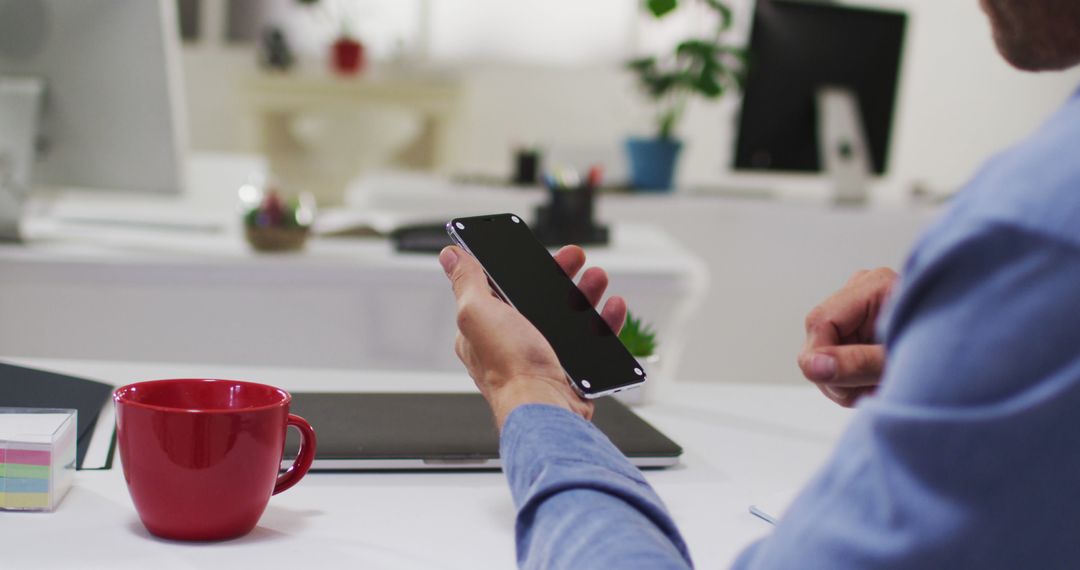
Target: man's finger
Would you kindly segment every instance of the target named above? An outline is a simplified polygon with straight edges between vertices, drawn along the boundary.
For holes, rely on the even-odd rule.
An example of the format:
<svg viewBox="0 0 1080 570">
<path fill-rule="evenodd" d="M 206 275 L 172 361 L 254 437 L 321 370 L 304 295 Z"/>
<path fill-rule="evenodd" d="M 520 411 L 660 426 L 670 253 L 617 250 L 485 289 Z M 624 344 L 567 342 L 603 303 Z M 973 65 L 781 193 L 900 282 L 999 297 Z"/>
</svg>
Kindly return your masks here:
<svg viewBox="0 0 1080 570">
<path fill-rule="evenodd" d="M 594 307 L 598 305 L 609 283 L 608 277 L 606 273 L 603 269 L 596 267 L 592 267 L 585 271 L 578 285 L 590 304 Z"/>
<path fill-rule="evenodd" d="M 572 280 L 585 264 L 586 257 L 583 249 L 578 246 L 573 245 L 569 245 L 563 247 L 552 256 L 564 271 Z"/>
<path fill-rule="evenodd" d="M 873 386 L 853 388 L 840 388 L 823 385 L 817 385 L 821 392 L 832 401 L 844 407 L 849 408 L 853 407 L 863 396 L 869 395 L 874 393 L 877 388 Z"/>
<path fill-rule="evenodd" d="M 468 300 L 473 299 L 489 298 L 491 294 L 491 289 L 486 275 L 479 263 L 469 254 L 457 246 L 448 246 L 440 252 L 439 261 L 451 282 L 459 308 Z"/>
<path fill-rule="evenodd" d="M 627 305 L 625 300 L 619 296 L 612 296 L 606 302 L 601 312 L 601 316 L 611 329 L 618 334 L 624 325 L 627 313 Z"/>
<path fill-rule="evenodd" d="M 809 353 L 819 348 L 841 345 L 841 337 L 838 330 L 831 321 L 823 319 L 811 323 L 808 321 L 806 332 L 806 337 L 803 349 L 803 353 Z"/>
<path fill-rule="evenodd" d="M 885 351 L 883 345 L 846 345 L 842 346 L 826 347 L 802 353 L 799 359 L 799 365 L 803 373 L 809 380 L 839 387 L 858 387 L 876 384 L 882 375 L 885 361 Z"/>
<path fill-rule="evenodd" d="M 873 316 L 877 313 L 874 306 L 880 304 L 886 297 L 896 279 L 896 273 L 887 268 L 880 268 L 872 271 L 861 271 L 856 273 L 843 288 L 836 292 L 816 307 L 807 315 L 805 326 L 808 337 L 813 331 L 825 332 L 828 327 L 834 329 L 836 335 L 842 338 L 856 333 L 873 324 Z"/>
</svg>

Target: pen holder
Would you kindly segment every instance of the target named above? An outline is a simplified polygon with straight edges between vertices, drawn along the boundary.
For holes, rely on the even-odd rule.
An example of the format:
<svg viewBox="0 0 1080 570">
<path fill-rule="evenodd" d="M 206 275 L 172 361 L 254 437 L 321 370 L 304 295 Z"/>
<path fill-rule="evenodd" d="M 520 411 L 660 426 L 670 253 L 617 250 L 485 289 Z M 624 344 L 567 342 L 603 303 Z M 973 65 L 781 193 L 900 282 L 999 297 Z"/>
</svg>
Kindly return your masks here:
<svg viewBox="0 0 1080 570">
<path fill-rule="evenodd" d="M 35 511 L 53 511 L 71 486 L 76 463 L 76 409 L 0 408 L 0 510 Z"/>
<path fill-rule="evenodd" d="M 561 189 L 549 188 L 549 201 L 536 209 L 536 222 L 534 230 L 541 242 L 547 245 L 559 245 L 572 244 L 585 245 L 606 244 L 608 240 L 608 227 L 597 225 L 593 220 L 595 196 L 595 189 L 589 185 L 573 189 Z"/>
</svg>

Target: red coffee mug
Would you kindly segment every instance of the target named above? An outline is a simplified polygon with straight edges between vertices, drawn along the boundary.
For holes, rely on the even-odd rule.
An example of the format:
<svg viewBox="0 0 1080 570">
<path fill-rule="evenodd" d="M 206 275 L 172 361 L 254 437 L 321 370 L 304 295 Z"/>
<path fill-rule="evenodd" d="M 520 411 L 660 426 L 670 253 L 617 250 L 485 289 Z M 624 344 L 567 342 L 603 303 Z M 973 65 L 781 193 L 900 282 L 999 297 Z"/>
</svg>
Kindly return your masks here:
<svg viewBox="0 0 1080 570">
<path fill-rule="evenodd" d="M 117 439 L 125 479 L 140 519 L 151 534 L 166 538 L 185 540 L 222 540 L 241 536 L 253 530 L 272 496 L 295 485 L 309 470 L 316 450 L 316 435 L 306 420 L 288 413 L 291 396 L 284 390 L 260 384 L 228 380 L 198 379 L 176 379 L 135 383 L 117 389 L 113 396 L 116 407 Z M 286 431 L 291 424 L 300 430 L 302 440 L 298 457 L 284 474 L 278 475 L 282 460 Z"/>
</svg>

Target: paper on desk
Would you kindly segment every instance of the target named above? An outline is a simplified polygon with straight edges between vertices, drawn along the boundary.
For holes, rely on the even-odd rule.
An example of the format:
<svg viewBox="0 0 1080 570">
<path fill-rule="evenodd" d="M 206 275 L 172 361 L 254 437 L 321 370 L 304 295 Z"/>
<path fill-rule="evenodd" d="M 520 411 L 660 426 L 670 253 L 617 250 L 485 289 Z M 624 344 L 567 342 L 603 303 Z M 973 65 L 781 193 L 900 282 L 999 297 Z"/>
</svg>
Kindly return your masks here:
<svg viewBox="0 0 1080 570">
<path fill-rule="evenodd" d="M 320 210 L 313 227 L 313 232 L 318 235 L 329 236 L 347 236 L 380 235 L 385 236 L 399 228 L 407 225 L 425 222 L 431 223 L 439 221 L 420 214 L 379 210 L 362 210 L 346 208 L 329 208 Z"/>
</svg>

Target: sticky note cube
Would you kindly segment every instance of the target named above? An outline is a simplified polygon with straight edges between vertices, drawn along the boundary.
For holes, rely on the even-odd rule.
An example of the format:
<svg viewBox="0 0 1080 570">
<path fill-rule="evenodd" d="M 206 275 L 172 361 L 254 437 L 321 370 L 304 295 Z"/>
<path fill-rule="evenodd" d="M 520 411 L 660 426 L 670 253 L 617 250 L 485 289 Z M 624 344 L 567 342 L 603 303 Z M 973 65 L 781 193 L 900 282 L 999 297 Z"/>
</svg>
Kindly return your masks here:
<svg viewBox="0 0 1080 570">
<path fill-rule="evenodd" d="M 74 476 L 76 453 L 76 409 L 0 408 L 0 510 L 53 511 L 70 487 Z"/>
</svg>

